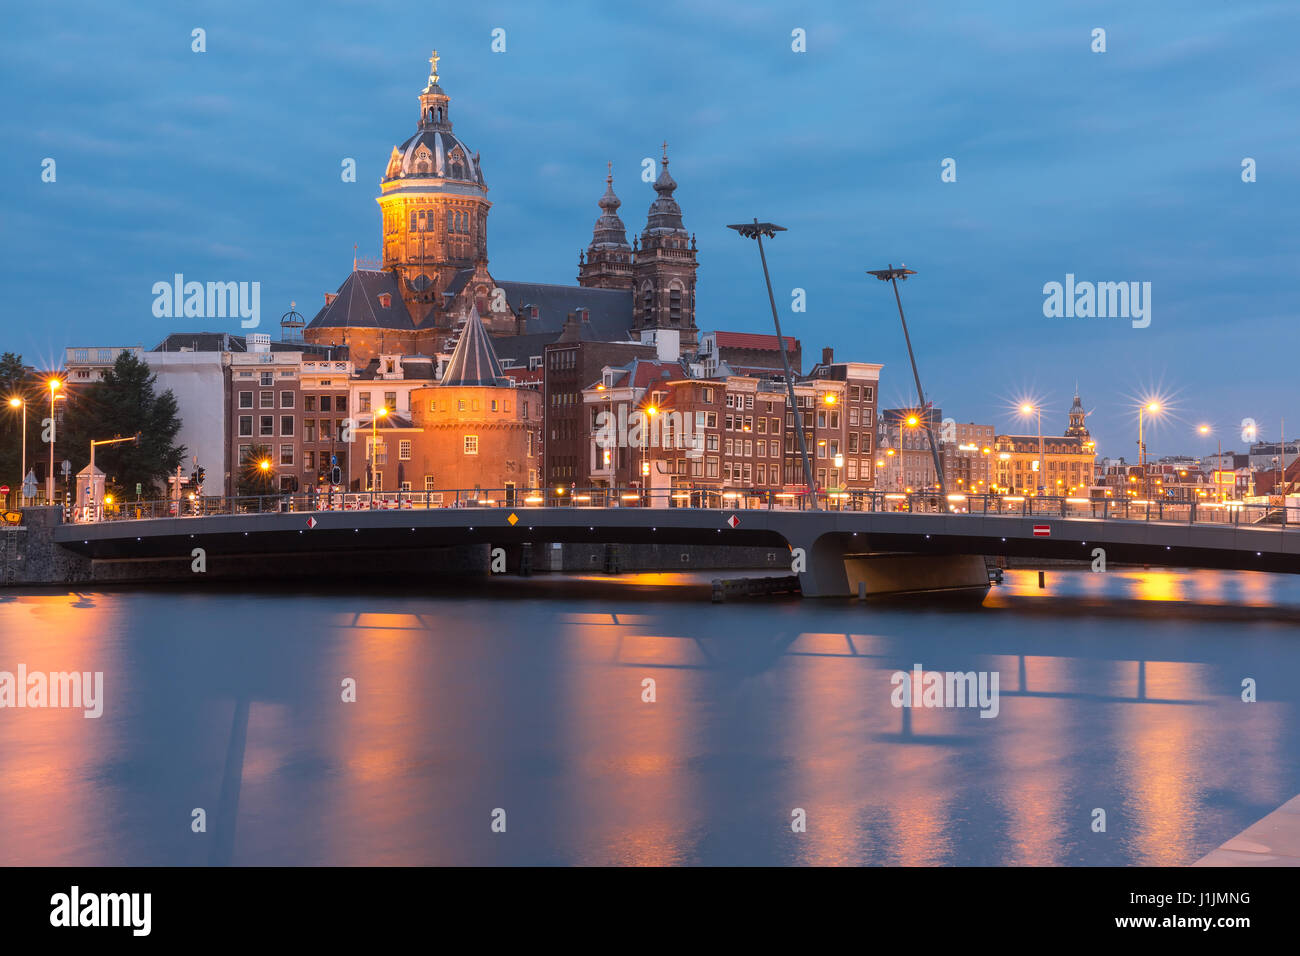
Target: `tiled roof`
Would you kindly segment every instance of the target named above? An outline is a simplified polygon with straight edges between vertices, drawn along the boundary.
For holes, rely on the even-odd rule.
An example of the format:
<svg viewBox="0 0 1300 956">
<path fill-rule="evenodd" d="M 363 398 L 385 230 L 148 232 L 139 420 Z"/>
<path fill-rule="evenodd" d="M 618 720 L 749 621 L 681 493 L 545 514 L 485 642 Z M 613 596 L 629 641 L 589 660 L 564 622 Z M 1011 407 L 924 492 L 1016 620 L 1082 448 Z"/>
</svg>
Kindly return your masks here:
<svg viewBox="0 0 1300 956">
<path fill-rule="evenodd" d="M 403 301 L 398 281 L 394 273 L 369 270 L 357 270 L 352 272 L 339 288 L 336 298 L 320 310 L 306 327 L 311 329 L 324 328 L 348 328 L 413 329 L 414 324 Z M 389 306 L 384 308 L 378 296 L 386 293 L 390 296 Z"/>
<path fill-rule="evenodd" d="M 779 351 L 778 338 L 774 335 L 734 332 L 716 331 L 715 336 L 718 347 Z M 787 352 L 800 348 L 798 340 L 792 337 L 784 336 Z"/>
<path fill-rule="evenodd" d="M 633 298 L 630 290 L 616 290 L 505 281 L 499 281 L 498 286 L 505 291 L 507 300 L 512 309 L 526 317 L 523 332 L 527 334 L 547 332 L 558 336 L 569 313 L 585 308 L 589 311 L 590 337 L 602 341 L 625 341 L 629 339 L 633 321 Z M 527 318 L 525 307 L 530 305 L 538 307 L 538 320 Z"/>
<path fill-rule="evenodd" d="M 475 307 L 462 328 L 457 344 L 440 383 L 444 386 L 495 386 L 501 384 L 504 377 L 491 340 Z"/>
</svg>

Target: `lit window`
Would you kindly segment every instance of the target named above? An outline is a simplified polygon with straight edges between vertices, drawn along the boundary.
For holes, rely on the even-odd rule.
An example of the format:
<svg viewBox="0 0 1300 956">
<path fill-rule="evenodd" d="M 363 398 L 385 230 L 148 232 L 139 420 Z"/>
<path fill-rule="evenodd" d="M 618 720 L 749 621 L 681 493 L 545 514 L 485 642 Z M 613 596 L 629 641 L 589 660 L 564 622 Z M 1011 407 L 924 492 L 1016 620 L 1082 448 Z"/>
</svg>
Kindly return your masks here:
<svg viewBox="0 0 1300 956">
<path fill-rule="evenodd" d="M 477 455 L 479 451 L 479 438 L 475 435 L 466 435 L 464 438 L 464 454 L 469 455 Z"/>
</svg>

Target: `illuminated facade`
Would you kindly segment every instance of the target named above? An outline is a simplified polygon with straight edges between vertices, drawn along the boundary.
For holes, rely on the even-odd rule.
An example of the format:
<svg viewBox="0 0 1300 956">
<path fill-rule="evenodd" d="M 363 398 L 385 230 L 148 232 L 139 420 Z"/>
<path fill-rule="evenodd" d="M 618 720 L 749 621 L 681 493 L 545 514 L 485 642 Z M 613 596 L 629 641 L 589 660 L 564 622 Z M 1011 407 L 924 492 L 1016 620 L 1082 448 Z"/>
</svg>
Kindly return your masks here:
<svg viewBox="0 0 1300 956">
<path fill-rule="evenodd" d="M 999 491 L 1012 494 L 1076 495 L 1085 492 L 1093 484 L 1095 445 L 1085 424 L 1086 413 L 1076 393 L 1069 415 L 1069 425 L 1064 436 L 1043 435 L 1041 442 L 1037 435 L 998 435 L 995 442 L 996 484 Z"/>
</svg>

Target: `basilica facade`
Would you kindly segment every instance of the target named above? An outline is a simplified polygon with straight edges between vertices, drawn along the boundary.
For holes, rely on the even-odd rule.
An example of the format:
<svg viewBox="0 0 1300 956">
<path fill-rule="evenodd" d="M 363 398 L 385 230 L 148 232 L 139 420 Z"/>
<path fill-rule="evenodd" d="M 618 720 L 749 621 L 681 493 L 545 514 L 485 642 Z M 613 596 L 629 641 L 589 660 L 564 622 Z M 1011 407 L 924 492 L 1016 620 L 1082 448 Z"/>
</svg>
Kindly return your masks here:
<svg viewBox="0 0 1300 956">
<path fill-rule="evenodd" d="M 683 225 L 681 209 L 674 197 L 677 185 L 670 174 L 666 143 L 643 231 L 629 244 L 609 172 L 588 249 L 579 256 L 577 286 L 497 280 L 490 271 L 487 233 L 491 203 L 480 159 L 453 131 L 450 97 L 440 88 L 437 52 L 433 53 L 427 85 L 418 94 L 420 112 L 415 133 L 392 150 L 379 188 L 382 261 L 380 269 L 355 268 L 335 292 L 325 294 L 325 304 L 302 332 L 306 343 L 345 347 L 357 368 L 385 354 L 430 355 L 450 351 L 473 311 L 493 337 L 529 337 L 534 344 L 559 337 L 568 319 L 577 314 L 588 336 L 606 341 L 627 341 L 662 328 L 678 331 L 682 353 L 693 352 L 699 342 L 695 317 L 696 243 Z"/>
</svg>

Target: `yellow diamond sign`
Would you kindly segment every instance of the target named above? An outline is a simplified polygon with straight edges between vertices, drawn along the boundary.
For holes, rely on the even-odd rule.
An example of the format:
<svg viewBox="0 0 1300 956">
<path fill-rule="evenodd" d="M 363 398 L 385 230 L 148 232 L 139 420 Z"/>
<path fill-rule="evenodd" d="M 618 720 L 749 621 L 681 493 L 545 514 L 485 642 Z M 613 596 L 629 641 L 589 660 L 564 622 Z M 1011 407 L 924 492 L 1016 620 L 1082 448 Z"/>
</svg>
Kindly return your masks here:
<svg viewBox="0 0 1300 956">
<path fill-rule="evenodd" d="M 517 515 L 512 512 L 508 517 L 508 521 L 512 526 L 517 523 L 518 519 Z"/>
</svg>

